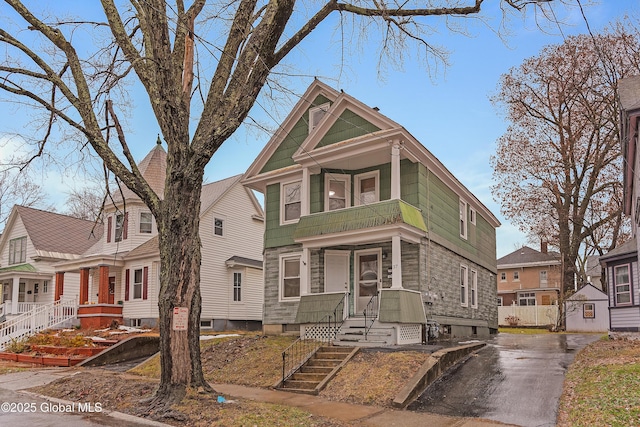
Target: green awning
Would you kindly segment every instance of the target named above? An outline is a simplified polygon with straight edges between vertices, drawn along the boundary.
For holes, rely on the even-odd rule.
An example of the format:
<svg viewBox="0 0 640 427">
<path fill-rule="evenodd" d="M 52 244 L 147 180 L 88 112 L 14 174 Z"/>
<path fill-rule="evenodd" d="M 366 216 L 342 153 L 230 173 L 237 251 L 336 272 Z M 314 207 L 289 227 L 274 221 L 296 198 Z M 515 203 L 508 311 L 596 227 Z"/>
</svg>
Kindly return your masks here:
<svg viewBox="0 0 640 427">
<path fill-rule="evenodd" d="M 322 235 L 332 234 L 378 227 L 386 225 L 403 223 L 426 232 L 427 228 L 420 210 L 413 206 L 401 200 L 393 199 L 371 204 L 327 212 L 318 213 L 301 217 L 296 227 L 293 239 L 298 239 Z"/>
<path fill-rule="evenodd" d="M 14 265 L 2 268 L 0 268 L 0 273 L 9 272 L 37 272 L 36 268 L 34 267 L 30 264 L 22 264 L 18 265 Z"/>
</svg>

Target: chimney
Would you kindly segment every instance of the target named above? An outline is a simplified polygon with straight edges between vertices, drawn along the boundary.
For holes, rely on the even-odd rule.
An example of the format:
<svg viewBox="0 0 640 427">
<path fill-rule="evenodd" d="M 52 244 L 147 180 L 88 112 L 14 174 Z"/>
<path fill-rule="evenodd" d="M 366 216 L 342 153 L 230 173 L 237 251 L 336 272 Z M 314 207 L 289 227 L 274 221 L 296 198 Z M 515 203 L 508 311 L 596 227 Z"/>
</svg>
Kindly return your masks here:
<svg viewBox="0 0 640 427">
<path fill-rule="evenodd" d="M 541 239 L 541 245 L 540 243 L 541 249 L 541 253 L 546 254 L 547 254 L 548 250 L 547 243 L 547 241 L 543 239 Z"/>
</svg>

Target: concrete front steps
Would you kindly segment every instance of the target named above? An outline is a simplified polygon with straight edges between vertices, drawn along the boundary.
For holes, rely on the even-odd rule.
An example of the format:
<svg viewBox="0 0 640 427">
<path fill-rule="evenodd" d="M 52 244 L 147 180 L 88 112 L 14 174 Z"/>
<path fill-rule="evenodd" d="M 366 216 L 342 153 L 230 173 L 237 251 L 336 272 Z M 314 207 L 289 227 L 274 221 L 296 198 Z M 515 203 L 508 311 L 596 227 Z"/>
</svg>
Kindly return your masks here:
<svg viewBox="0 0 640 427">
<path fill-rule="evenodd" d="M 297 371 L 278 388 L 287 391 L 308 394 L 317 395 L 347 362 L 360 350 L 352 347 L 324 346 L 319 348 L 315 354 Z"/>
<path fill-rule="evenodd" d="M 353 317 L 345 320 L 332 344 L 340 346 L 375 347 L 382 346 L 395 345 L 395 328 L 388 326 L 382 326 L 376 319 L 365 337 L 365 322 L 364 317 Z"/>
</svg>

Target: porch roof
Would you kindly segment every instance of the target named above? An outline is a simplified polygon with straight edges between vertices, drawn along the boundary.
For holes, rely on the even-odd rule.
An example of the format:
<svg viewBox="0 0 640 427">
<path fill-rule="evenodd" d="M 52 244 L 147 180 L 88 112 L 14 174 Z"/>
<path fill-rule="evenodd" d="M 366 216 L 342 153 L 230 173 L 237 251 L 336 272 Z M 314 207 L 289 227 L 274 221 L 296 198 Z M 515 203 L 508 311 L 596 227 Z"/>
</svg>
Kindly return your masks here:
<svg viewBox="0 0 640 427">
<path fill-rule="evenodd" d="M 386 225 L 403 223 L 425 232 L 427 228 L 421 213 L 419 209 L 401 200 L 393 199 L 371 204 L 327 212 L 323 212 L 301 217 L 297 225 L 294 235 L 295 240 L 316 236 L 341 233 L 378 227 Z"/>
<path fill-rule="evenodd" d="M 32 265 L 27 263 L 28 264 L 24 264 L 14 265 L 6 267 L 0 268 L 0 273 L 9 272 L 37 272 L 37 269 L 33 266 Z"/>
</svg>

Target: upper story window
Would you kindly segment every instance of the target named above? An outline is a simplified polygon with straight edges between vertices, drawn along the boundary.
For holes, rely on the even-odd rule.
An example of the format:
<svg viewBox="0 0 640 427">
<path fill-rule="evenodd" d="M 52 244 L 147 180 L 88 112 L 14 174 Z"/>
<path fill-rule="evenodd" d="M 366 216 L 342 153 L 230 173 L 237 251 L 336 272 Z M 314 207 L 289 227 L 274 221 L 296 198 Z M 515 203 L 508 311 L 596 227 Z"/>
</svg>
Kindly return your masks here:
<svg viewBox="0 0 640 427">
<path fill-rule="evenodd" d="M 541 270 L 539 273 L 540 284 L 543 285 L 543 284 L 547 284 L 547 271 L 545 270 Z"/>
<path fill-rule="evenodd" d="M 460 200 L 459 203 L 459 214 L 460 222 L 459 220 L 460 233 L 460 237 L 466 240 L 467 238 L 467 204 L 464 200 Z"/>
<path fill-rule="evenodd" d="M 513 280 L 515 281 L 519 281 L 519 271 L 514 271 L 513 274 Z"/>
<path fill-rule="evenodd" d="M 116 214 L 115 219 L 115 231 L 114 240 L 115 242 L 119 242 L 123 240 L 124 221 L 125 215 L 123 214 Z"/>
<path fill-rule="evenodd" d="M 224 219 L 216 217 L 215 219 L 214 217 L 214 235 L 219 236 L 224 236 Z"/>
<path fill-rule="evenodd" d="M 281 222 L 284 223 L 294 222 L 298 220 L 301 214 L 301 181 L 297 181 L 281 185 Z"/>
<path fill-rule="evenodd" d="M 501 272 L 500 275 L 501 279 L 500 277 L 501 282 L 507 281 L 506 280 L 506 272 Z"/>
<path fill-rule="evenodd" d="M 327 174 L 325 177 L 325 210 L 327 211 L 345 208 L 346 207 L 350 207 L 350 199 L 349 195 L 350 191 L 350 175 L 341 175 Z"/>
<path fill-rule="evenodd" d="M 9 264 L 18 264 L 26 262 L 27 242 L 26 236 L 10 240 L 9 245 Z"/>
<path fill-rule="evenodd" d="M 149 212 L 141 212 L 140 215 L 140 233 L 152 233 L 152 214 Z"/>
<path fill-rule="evenodd" d="M 355 176 L 355 201 L 356 205 L 364 205 L 378 202 L 380 200 L 379 195 L 379 171 L 374 171 L 361 174 Z"/>
<path fill-rule="evenodd" d="M 311 133 L 319 123 L 326 114 L 330 107 L 330 103 L 326 103 L 319 106 L 309 109 L 309 133 Z"/>
<path fill-rule="evenodd" d="M 469 221 L 471 224 L 476 225 L 477 221 L 477 212 L 475 209 L 471 208 L 469 208 Z"/>
<path fill-rule="evenodd" d="M 615 301 L 616 305 L 625 305 L 631 303 L 631 283 L 629 271 L 630 271 L 629 264 L 625 265 L 615 266 L 614 269 Z"/>
</svg>

